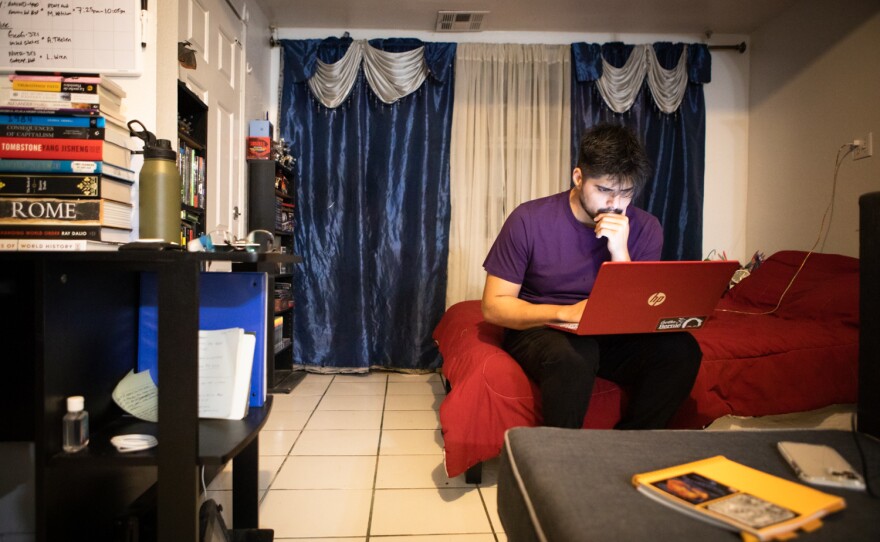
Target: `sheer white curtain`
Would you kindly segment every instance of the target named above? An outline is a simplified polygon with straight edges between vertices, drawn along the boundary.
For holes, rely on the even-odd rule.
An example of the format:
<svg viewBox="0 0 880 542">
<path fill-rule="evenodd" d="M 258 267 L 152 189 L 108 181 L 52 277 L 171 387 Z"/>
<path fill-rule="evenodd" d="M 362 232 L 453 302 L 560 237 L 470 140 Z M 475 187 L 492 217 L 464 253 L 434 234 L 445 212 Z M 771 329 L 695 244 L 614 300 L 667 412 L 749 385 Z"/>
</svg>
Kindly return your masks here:
<svg viewBox="0 0 880 542">
<path fill-rule="evenodd" d="M 457 46 L 450 168 L 451 213 L 446 307 L 458 301 L 480 298 L 485 279 L 482 263 L 505 218 L 521 202 L 566 190 L 570 185 L 570 47 L 565 45 L 478 44 L 461 43 Z"/>
</svg>

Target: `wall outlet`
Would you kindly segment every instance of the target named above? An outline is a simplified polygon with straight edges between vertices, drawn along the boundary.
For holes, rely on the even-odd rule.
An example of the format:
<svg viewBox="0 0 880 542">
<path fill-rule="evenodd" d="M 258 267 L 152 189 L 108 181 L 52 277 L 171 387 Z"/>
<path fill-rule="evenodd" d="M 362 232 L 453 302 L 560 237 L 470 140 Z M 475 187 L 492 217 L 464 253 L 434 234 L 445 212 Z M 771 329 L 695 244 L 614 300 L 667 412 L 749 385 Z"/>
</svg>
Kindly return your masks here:
<svg viewBox="0 0 880 542">
<path fill-rule="evenodd" d="M 872 132 L 869 132 L 866 137 L 862 139 L 862 143 L 853 150 L 853 160 L 859 160 L 865 158 L 871 157 L 873 154 L 873 136 Z"/>
</svg>

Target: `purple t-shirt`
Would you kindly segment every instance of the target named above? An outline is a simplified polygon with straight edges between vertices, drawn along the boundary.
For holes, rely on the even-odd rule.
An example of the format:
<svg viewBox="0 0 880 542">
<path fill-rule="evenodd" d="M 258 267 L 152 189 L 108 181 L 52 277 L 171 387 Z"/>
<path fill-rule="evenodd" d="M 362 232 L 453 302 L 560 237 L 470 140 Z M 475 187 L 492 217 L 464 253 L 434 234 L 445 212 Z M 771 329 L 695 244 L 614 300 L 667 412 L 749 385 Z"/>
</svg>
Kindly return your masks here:
<svg viewBox="0 0 880 542">
<path fill-rule="evenodd" d="M 596 238 L 593 230 L 576 220 L 569 203 L 569 191 L 527 202 L 517 207 L 506 220 L 483 265 L 487 273 L 521 286 L 519 298 L 534 303 L 573 304 L 589 296 L 601 263 L 611 260 L 605 237 Z M 661 226 L 657 218 L 645 211 L 630 205 L 625 212 L 629 219 L 630 233 L 627 243 L 632 261 L 660 260 L 663 239 Z"/>
</svg>

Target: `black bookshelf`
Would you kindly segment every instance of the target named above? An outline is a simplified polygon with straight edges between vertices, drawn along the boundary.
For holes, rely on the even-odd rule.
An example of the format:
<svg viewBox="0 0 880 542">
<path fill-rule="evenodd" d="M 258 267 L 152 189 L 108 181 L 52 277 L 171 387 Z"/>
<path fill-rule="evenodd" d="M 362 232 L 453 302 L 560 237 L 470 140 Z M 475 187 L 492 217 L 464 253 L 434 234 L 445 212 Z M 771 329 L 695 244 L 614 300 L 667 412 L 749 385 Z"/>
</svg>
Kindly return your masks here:
<svg viewBox="0 0 880 542">
<path fill-rule="evenodd" d="M 208 156 L 208 108 L 182 81 L 178 81 L 178 168 L 181 175 L 182 186 L 181 193 L 181 240 L 185 243 L 206 233 L 207 162 Z"/>
<path fill-rule="evenodd" d="M 265 230 L 273 233 L 275 240 L 275 248 L 285 254 L 294 254 L 293 217 L 295 175 L 293 170 L 274 160 L 255 160 L 248 160 L 248 230 Z M 274 346 L 274 355 L 266 358 L 274 360 L 273 367 L 267 367 L 267 377 L 272 393 L 289 393 L 305 373 L 293 371 L 293 313 L 292 288 L 294 268 L 292 263 L 280 265 L 268 271 L 272 282 L 270 288 L 276 293 L 269 315 L 269 321 L 273 323 L 276 318 L 281 319 L 281 334 L 278 341 Z M 269 336 L 275 334 L 274 326 Z"/>
<path fill-rule="evenodd" d="M 199 253 L 130 250 L 115 252 L 0 252 L 0 299 L 4 307 L 0 336 L 9 373 L 0 383 L 0 395 L 7 419 L 15 421 L 0 428 L 0 441 L 29 441 L 34 443 L 35 516 L 37 540 L 113 540 L 118 520 L 131 513 L 131 507 L 154 491 L 157 541 L 198 541 L 200 466 L 218 466 L 233 460 L 233 511 L 236 529 L 258 527 L 258 435 L 271 409 L 271 396 L 263 407 L 251 409 L 243 421 L 198 419 L 198 344 L 200 275 L 209 261 L 225 261 L 240 265 L 273 266 L 294 261 L 293 255 L 247 253 Z M 155 273 L 158 286 L 159 423 L 150 424 L 127 417 L 112 401 L 111 392 L 127 371 L 137 368 L 138 321 L 141 274 Z M 61 424 L 66 396 L 84 394 L 92 433 L 88 449 L 75 455 L 61 452 Z M 123 433 L 156 434 L 160 444 L 156 449 L 128 454 L 118 454 L 109 442 L 111 436 Z"/>
</svg>

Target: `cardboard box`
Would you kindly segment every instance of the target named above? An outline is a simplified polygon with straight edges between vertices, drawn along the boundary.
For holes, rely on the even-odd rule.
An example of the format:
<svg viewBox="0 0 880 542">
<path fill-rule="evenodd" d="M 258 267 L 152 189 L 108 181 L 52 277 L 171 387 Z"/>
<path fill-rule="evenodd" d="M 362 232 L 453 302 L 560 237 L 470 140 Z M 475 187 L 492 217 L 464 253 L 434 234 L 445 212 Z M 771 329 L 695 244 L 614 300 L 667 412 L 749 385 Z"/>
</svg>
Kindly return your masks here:
<svg viewBox="0 0 880 542">
<path fill-rule="evenodd" d="M 273 137 L 273 127 L 270 121 L 266 120 L 249 120 L 249 127 L 248 136 L 253 137 L 264 137 L 269 138 L 270 142 Z"/>
</svg>

